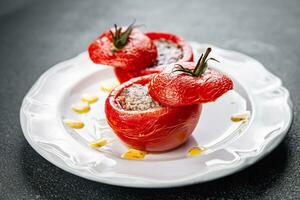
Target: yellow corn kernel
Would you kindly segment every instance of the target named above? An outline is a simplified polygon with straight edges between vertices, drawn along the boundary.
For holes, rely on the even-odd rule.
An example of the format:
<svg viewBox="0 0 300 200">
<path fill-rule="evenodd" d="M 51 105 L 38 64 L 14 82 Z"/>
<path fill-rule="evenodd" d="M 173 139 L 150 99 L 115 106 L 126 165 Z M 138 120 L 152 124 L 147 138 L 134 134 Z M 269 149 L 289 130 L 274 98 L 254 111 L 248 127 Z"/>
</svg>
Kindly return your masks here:
<svg viewBox="0 0 300 200">
<path fill-rule="evenodd" d="M 87 102 L 86 103 L 90 104 L 94 103 L 98 101 L 98 96 L 90 94 L 83 94 L 81 98 L 82 103 L 83 102 Z"/>
<path fill-rule="evenodd" d="M 90 111 L 90 107 L 89 104 L 84 102 L 85 103 L 81 103 L 73 104 L 72 106 L 72 110 L 75 112 L 80 114 L 89 112 Z"/>
<path fill-rule="evenodd" d="M 100 90 L 106 92 L 111 92 L 114 88 L 120 84 L 118 80 L 116 79 L 107 79 L 109 80 L 102 81 L 100 84 Z"/>
<path fill-rule="evenodd" d="M 201 154 L 208 149 L 204 147 L 191 147 L 193 148 L 189 149 L 188 154 L 190 156 L 196 156 Z"/>
<path fill-rule="evenodd" d="M 242 113 L 236 114 L 231 116 L 231 121 L 236 122 L 242 122 L 240 121 L 244 122 L 248 120 L 250 113 L 248 112 L 244 112 L 246 113 Z"/>
<path fill-rule="evenodd" d="M 122 154 L 122 158 L 133 160 L 140 160 L 144 159 L 144 158 L 146 154 L 146 152 L 134 149 L 129 149 L 128 151 Z"/>
<path fill-rule="evenodd" d="M 80 129 L 84 127 L 84 123 L 82 121 L 70 119 L 65 119 L 63 120 L 64 124 L 65 124 L 70 127 L 76 129 Z"/>
<path fill-rule="evenodd" d="M 89 144 L 90 147 L 95 148 L 99 148 L 105 146 L 108 142 L 108 140 L 106 139 L 101 139 L 94 141 Z"/>
</svg>

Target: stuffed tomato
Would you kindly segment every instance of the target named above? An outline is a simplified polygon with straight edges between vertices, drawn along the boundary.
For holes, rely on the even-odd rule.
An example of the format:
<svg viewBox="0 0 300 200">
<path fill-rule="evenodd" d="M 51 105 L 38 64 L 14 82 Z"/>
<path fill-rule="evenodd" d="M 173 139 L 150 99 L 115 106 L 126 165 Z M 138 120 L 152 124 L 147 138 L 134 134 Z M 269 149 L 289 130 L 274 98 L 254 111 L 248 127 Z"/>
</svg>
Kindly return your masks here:
<svg viewBox="0 0 300 200">
<path fill-rule="evenodd" d="M 144 76 L 135 78 L 115 88 L 108 97 L 105 104 L 105 110 L 108 123 L 121 140 L 130 147 L 149 152 L 158 152 L 170 150 L 179 146 L 185 142 L 191 134 L 196 126 L 199 119 L 202 107 L 200 104 L 178 107 L 166 107 L 153 100 L 151 96 L 148 93 L 148 84 L 154 76 L 154 74 Z"/>
<path fill-rule="evenodd" d="M 158 32 L 149 32 L 144 34 L 151 39 L 155 45 L 157 50 L 157 55 L 156 60 L 154 64 L 150 65 L 145 69 L 126 70 L 123 68 L 115 68 L 115 73 L 117 77 L 121 83 L 135 77 L 146 75 L 159 72 L 163 70 L 165 65 L 172 63 L 179 62 L 189 61 L 193 61 L 193 54 L 191 46 L 184 40 L 180 37 L 176 35 L 170 33 Z"/>
</svg>

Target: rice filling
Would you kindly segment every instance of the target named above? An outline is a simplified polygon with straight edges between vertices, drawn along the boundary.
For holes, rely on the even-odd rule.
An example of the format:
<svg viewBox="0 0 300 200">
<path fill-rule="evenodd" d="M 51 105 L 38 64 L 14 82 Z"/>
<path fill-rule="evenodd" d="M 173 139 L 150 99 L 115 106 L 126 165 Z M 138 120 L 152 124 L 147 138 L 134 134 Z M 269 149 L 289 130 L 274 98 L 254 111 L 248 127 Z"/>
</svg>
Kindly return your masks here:
<svg viewBox="0 0 300 200">
<path fill-rule="evenodd" d="M 148 92 L 148 85 L 134 84 L 129 87 L 124 89 L 121 93 L 117 98 L 117 101 L 124 110 L 135 111 L 143 111 L 151 109 L 155 109 L 160 107 L 159 103 L 152 99 Z"/>
<path fill-rule="evenodd" d="M 183 57 L 183 55 L 182 48 L 177 44 L 171 41 L 164 39 L 157 39 L 159 40 L 154 40 L 154 42 L 157 48 L 158 53 L 158 57 L 156 63 L 156 65 L 170 64 L 176 62 Z"/>
</svg>

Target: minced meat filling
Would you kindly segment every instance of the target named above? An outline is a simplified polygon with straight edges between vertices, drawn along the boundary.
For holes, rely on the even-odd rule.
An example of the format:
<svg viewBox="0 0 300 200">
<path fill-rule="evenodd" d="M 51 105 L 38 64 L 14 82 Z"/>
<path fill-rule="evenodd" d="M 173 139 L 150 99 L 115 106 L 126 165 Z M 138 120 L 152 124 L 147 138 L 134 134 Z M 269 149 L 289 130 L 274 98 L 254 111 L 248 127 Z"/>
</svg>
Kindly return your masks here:
<svg viewBox="0 0 300 200">
<path fill-rule="evenodd" d="M 157 48 L 158 53 L 158 57 L 156 63 L 156 65 L 160 65 L 173 63 L 176 62 L 183 57 L 182 49 L 180 46 L 173 42 L 165 39 L 157 39 L 159 40 L 154 40 L 154 42 Z"/>
<path fill-rule="evenodd" d="M 142 111 L 146 110 L 153 109 L 160 107 L 159 103 L 153 100 L 151 96 L 149 94 L 147 85 L 135 84 L 133 84 L 133 85 L 129 87 L 124 89 L 121 94 L 117 97 L 117 100 L 123 109 L 131 111 Z"/>
</svg>

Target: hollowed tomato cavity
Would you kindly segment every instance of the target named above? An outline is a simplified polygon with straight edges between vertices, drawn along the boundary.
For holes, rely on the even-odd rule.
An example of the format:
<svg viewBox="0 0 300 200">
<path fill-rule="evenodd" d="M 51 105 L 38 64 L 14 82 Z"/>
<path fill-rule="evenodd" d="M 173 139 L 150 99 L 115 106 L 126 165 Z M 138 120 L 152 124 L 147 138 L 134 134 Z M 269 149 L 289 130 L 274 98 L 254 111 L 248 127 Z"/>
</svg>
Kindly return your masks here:
<svg viewBox="0 0 300 200">
<path fill-rule="evenodd" d="M 161 65 L 173 63 L 183 58 L 183 52 L 182 47 L 178 44 L 175 43 L 170 40 L 169 40 L 162 38 L 161 39 L 157 39 L 153 41 L 156 46 L 158 54 L 157 59 L 155 65 Z"/>
<path fill-rule="evenodd" d="M 123 89 L 123 90 L 116 99 L 121 108 L 125 110 L 132 111 L 142 111 L 159 108 L 160 107 L 159 103 L 152 99 L 148 92 L 148 84 L 144 85 L 140 84 L 132 84 L 132 85 L 128 87 Z"/>
</svg>

